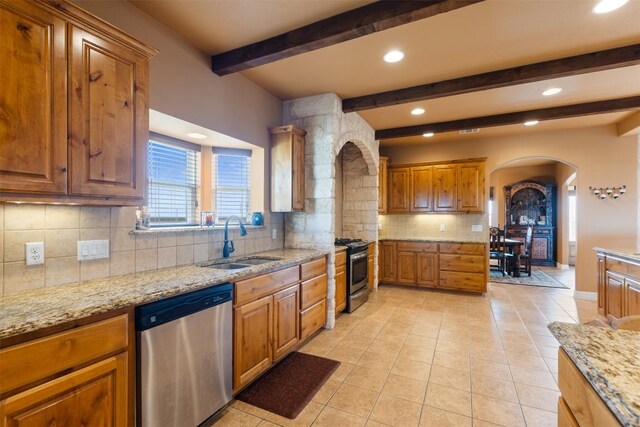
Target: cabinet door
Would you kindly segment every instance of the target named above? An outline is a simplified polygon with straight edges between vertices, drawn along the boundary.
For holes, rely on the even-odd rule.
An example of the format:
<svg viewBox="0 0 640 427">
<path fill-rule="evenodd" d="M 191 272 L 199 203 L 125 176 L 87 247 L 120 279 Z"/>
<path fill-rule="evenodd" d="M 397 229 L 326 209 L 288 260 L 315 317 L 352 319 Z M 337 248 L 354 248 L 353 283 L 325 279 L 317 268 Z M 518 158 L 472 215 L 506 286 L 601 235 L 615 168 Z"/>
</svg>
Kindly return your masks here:
<svg viewBox="0 0 640 427">
<path fill-rule="evenodd" d="M 597 299 L 598 313 L 605 316 L 606 300 L 606 274 L 605 257 L 598 254 L 598 266 Z"/>
<path fill-rule="evenodd" d="M 626 284 L 625 293 L 625 305 L 626 309 L 625 312 L 625 316 L 629 316 L 640 315 L 640 282 L 632 279 L 625 279 Z"/>
<path fill-rule="evenodd" d="M 378 182 L 378 213 L 383 214 L 387 214 L 387 200 L 388 178 L 388 158 L 384 157 L 380 157 L 379 169 Z"/>
<path fill-rule="evenodd" d="M 373 289 L 374 285 L 374 256 L 369 254 L 368 259 L 368 287 L 369 289 Z"/>
<path fill-rule="evenodd" d="M 0 192 L 64 194 L 66 190 L 67 146 L 66 44 L 66 24 L 63 20 L 40 8 L 34 2 L 4 1 L 0 5 L 0 121 Z"/>
<path fill-rule="evenodd" d="M 400 168 L 398 169 L 389 169 L 388 174 L 389 185 L 388 204 L 388 211 L 394 213 L 410 212 L 409 199 L 409 168 Z"/>
<path fill-rule="evenodd" d="M 306 133 L 295 130 L 293 132 L 293 168 L 292 172 L 293 176 L 292 207 L 292 211 L 304 211 L 305 193 L 305 135 Z"/>
<path fill-rule="evenodd" d="M 148 132 L 147 89 L 145 85 L 148 80 L 148 60 L 122 45 L 94 35 L 74 26 L 70 26 L 69 77 L 70 151 L 69 161 L 70 165 L 69 193 L 73 195 L 114 197 L 142 199 L 145 194 L 145 162 Z"/>
<path fill-rule="evenodd" d="M 0 402 L 3 426 L 29 427 L 34 426 L 82 426 L 80 425 L 126 427 L 129 401 L 133 401 L 133 396 L 127 396 L 128 376 L 127 367 L 128 353 L 126 352 L 96 363 L 10 397 Z"/>
<path fill-rule="evenodd" d="M 607 272 L 606 278 L 607 306 L 607 314 L 616 318 L 621 318 L 623 315 L 623 278 L 613 273 Z"/>
<path fill-rule="evenodd" d="M 394 282 L 395 280 L 396 252 L 395 254 L 396 248 L 395 243 L 391 242 L 383 242 L 381 247 L 382 257 L 382 269 L 381 282 Z"/>
<path fill-rule="evenodd" d="M 336 314 L 342 311 L 346 308 L 347 288 L 346 266 L 343 265 L 336 268 L 335 283 L 335 312 Z"/>
<path fill-rule="evenodd" d="M 457 165 L 457 210 L 467 212 L 484 212 L 484 163 L 470 163 Z"/>
<path fill-rule="evenodd" d="M 434 195 L 433 193 L 434 203 L 433 210 L 436 212 L 453 212 L 457 210 L 457 204 L 456 200 L 457 196 L 456 185 L 456 169 L 455 165 L 441 165 L 433 167 Z"/>
<path fill-rule="evenodd" d="M 273 295 L 274 303 L 274 360 L 288 352 L 298 344 L 299 340 L 299 304 L 300 298 L 299 285 L 296 285 L 278 292 Z"/>
<path fill-rule="evenodd" d="M 396 282 L 403 284 L 416 284 L 416 253 L 407 251 L 398 251 L 396 257 L 397 255 L 397 261 Z"/>
<path fill-rule="evenodd" d="M 425 167 L 415 167 L 410 169 L 410 210 L 420 212 L 428 212 L 433 210 L 433 183 L 432 181 L 433 169 L 430 165 Z"/>
<path fill-rule="evenodd" d="M 422 252 L 417 254 L 417 277 L 416 284 L 424 286 L 437 286 L 438 281 L 437 277 L 438 271 L 438 253 L 426 253 Z"/>
<path fill-rule="evenodd" d="M 235 390 L 247 383 L 271 366 L 273 359 L 273 354 L 271 346 L 272 340 L 273 314 L 273 297 L 270 295 L 234 309 L 234 365 L 233 381 Z"/>
</svg>

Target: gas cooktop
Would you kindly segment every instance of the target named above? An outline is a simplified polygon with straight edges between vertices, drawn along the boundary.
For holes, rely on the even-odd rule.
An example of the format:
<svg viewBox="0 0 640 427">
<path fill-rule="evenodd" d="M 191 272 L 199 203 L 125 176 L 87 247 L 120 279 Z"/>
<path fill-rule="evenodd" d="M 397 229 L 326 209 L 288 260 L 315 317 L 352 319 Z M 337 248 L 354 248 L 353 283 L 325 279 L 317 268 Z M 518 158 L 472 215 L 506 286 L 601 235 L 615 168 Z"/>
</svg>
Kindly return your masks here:
<svg viewBox="0 0 640 427">
<path fill-rule="evenodd" d="M 368 245 L 369 242 L 361 239 L 338 238 L 337 238 L 335 240 L 335 246 L 359 247 Z"/>
</svg>

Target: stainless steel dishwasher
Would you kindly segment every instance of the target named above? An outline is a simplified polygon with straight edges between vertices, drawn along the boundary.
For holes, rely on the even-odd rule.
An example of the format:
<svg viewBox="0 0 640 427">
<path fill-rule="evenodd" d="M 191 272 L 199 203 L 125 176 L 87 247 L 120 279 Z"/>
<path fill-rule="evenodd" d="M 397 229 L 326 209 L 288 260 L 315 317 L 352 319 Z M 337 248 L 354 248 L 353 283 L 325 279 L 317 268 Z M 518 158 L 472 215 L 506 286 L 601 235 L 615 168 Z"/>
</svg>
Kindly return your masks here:
<svg viewBox="0 0 640 427">
<path fill-rule="evenodd" d="M 232 284 L 222 284 L 205 289 L 136 307 L 138 386 L 139 403 L 137 417 L 138 425 L 145 427 L 194 427 L 200 424 L 231 400 L 232 394 Z"/>
</svg>

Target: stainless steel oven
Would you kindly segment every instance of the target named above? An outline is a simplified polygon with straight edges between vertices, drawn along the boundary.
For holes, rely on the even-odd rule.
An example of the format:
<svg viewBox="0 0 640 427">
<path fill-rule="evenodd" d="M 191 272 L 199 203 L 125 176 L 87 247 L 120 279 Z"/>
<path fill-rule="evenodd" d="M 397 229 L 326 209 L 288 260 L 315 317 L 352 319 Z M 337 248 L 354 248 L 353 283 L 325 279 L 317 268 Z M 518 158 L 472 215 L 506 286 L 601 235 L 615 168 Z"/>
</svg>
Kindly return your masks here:
<svg viewBox="0 0 640 427">
<path fill-rule="evenodd" d="M 369 293 L 368 284 L 368 242 L 357 239 L 336 239 L 336 245 L 342 245 L 347 246 L 347 285 L 346 289 L 347 295 L 347 303 L 346 312 L 351 313 L 367 301 Z"/>
</svg>

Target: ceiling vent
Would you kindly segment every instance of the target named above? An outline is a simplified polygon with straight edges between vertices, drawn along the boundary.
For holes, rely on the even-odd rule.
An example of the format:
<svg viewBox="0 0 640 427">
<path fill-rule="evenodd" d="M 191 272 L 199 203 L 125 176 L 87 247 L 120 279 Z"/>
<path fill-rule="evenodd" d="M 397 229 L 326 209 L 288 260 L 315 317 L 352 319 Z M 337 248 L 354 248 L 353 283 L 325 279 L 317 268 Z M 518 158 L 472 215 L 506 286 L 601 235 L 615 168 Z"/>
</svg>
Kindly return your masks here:
<svg viewBox="0 0 640 427">
<path fill-rule="evenodd" d="M 480 129 L 478 128 L 470 128 L 472 129 L 467 129 L 459 130 L 459 134 L 467 134 L 478 133 Z"/>
</svg>

